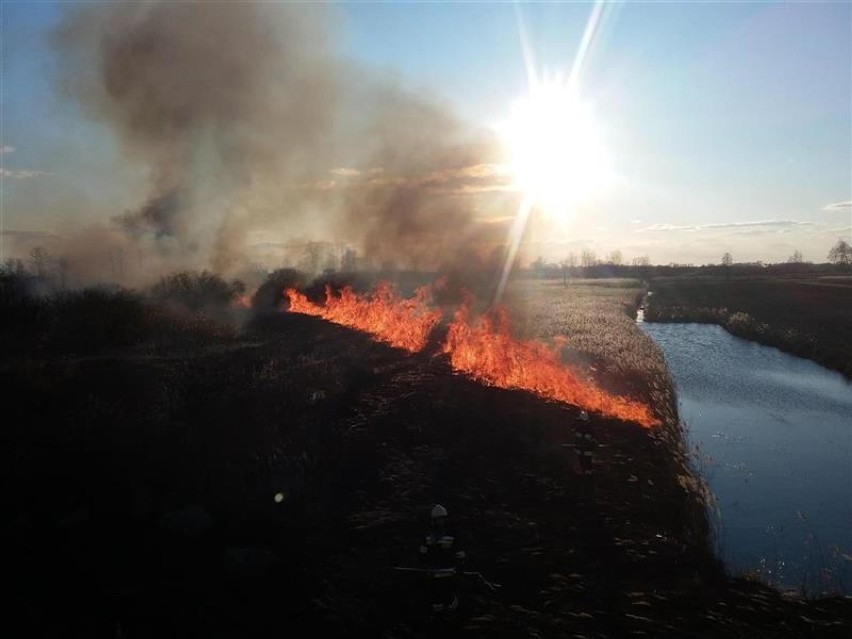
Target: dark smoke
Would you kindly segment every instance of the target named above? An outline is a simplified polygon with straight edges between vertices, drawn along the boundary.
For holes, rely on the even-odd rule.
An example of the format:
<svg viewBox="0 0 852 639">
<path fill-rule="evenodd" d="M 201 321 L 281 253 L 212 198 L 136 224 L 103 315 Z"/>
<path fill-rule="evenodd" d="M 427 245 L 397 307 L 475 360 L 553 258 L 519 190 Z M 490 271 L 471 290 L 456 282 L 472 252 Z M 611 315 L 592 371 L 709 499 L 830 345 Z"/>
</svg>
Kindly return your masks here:
<svg viewBox="0 0 852 639">
<path fill-rule="evenodd" d="M 61 60 L 63 90 L 81 105 L 85 113 L 111 127 L 128 159 L 146 166 L 151 180 L 147 199 L 113 220 L 127 235 L 166 258 L 212 267 L 223 273 L 245 268 L 248 231 L 262 231 L 283 241 L 299 237 L 350 242 L 374 258 L 413 262 L 420 267 L 438 264 L 465 247 L 499 241 L 492 224 L 480 229 L 473 221 L 494 199 L 481 186 L 489 174 L 470 174 L 469 167 L 495 162 L 497 149 L 488 136 L 472 133 L 446 109 L 424 96 L 411 94 L 337 59 L 330 48 L 328 13 L 315 7 L 253 3 L 135 2 L 71 7 L 54 36 Z M 347 178 L 334 178 L 334 168 Z"/>
<path fill-rule="evenodd" d="M 171 237 L 177 235 L 179 229 L 178 224 L 179 198 L 176 189 L 163 194 L 151 197 L 139 210 L 118 216 L 113 220 L 132 235 L 136 236 L 149 232 L 153 232 L 156 238 Z"/>
</svg>

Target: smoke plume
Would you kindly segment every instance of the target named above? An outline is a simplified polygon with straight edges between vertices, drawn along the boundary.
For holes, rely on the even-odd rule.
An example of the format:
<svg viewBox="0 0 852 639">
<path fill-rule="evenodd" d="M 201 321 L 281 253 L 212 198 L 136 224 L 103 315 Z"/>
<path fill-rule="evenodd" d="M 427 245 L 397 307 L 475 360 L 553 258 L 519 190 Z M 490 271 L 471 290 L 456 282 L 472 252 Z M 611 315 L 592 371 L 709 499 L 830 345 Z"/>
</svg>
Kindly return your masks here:
<svg viewBox="0 0 852 639">
<path fill-rule="evenodd" d="M 495 167 L 497 148 L 490 136 L 471 131 L 435 100 L 408 92 L 334 55 L 330 16 L 324 8 L 256 3 L 202 3 L 150 2 L 79 6 L 69 9 L 53 38 L 60 55 L 62 90 L 79 104 L 86 115 L 106 124 L 118 139 L 127 161 L 143 164 L 149 176 L 148 197 L 142 202 L 117 203 L 113 224 L 142 249 L 156 252 L 158 262 L 210 266 L 221 272 L 236 272 L 251 259 L 247 235 L 259 232 L 283 242 L 299 238 L 348 242 L 377 260 L 390 259 L 426 266 L 446 261 L 465 244 L 472 246 L 491 241 L 495 225 L 476 225 L 474 219 L 505 196 L 506 179 Z"/>
</svg>

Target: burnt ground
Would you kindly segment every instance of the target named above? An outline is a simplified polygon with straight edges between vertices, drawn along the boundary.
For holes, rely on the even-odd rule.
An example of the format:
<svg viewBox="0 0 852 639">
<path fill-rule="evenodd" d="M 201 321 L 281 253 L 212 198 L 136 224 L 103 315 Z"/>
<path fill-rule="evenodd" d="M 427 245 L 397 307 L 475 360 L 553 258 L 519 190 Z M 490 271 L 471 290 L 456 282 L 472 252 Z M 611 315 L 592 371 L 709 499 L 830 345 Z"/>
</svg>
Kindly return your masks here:
<svg viewBox="0 0 852 639">
<path fill-rule="evenodd" d="M 488 388 L 452 373 L 442 357 L 404 354 L 343 328 L 311 318 L 285 315 L 266 318 L 239 343 L 195 352 L 153 355 L 134 351 L 105 357 L 7 362 L 0 370 L 5 397 L 2 454 L 2 505 L 7 593 L 6 636 L 214 637 L 219 636 L 370 636 L 763 637 L 844 636 L 852 615 L 852 601 L 837 598 L 800 602 L 754 582 L 727 578 L 712 555 L 703 503 L 690 475 L 676 426 L 651 431 L 594 416 L 583 422 L 576 407 L 548 403 L 522 392 Z M 468 568 L 503 586 L 494 591 L 472 578 L 462 581 L 462 607 L 453 616 L 431 617 L 426 577 L 393 569 L 417 566 L 417 548 L 428 528 L 428 509 L 437 501 L 449 508 L 453 530 L 469 556 Z M 580 454 L 591 452 L 591 474 L 584 474 Z"/>
</svg>

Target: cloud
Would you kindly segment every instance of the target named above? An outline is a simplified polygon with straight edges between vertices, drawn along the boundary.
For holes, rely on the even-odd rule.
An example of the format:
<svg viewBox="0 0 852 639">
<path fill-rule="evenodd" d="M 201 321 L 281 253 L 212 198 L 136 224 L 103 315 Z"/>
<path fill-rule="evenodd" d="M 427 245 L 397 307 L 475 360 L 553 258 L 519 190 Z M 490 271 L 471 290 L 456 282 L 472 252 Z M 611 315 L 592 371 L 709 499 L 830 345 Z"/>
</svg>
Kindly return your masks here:
<svg viewBox="0 0 852 639">
<path fill-rule="evenodd" d="M 7 154 L 11 153 L 15 151 L 15 147 L 7 145 L 3 145 L 5 146 L 0 146 L 0 155 Z"/>
<path fill-rule="evenodd" d="M 667 223 L 659 223 L 636 230 L 635 232 L 655 232 L 659 231 L 666 232 L 671 231 L 694 230 L 698 227 L 692 226 L 680 226 Z"/>
<path fill-rule="evenodd" d="M 0 168 L 0 176 L 15 179 L 28 179 L 48 175 L 48 173 L 44 171 L 34 170 L 9 170 L 4 168 Z"/>
<path fill-rule="evenodd" d="M 383 167 L 375 167 L 362 170 L 350 167 L 338 167 L 330 170 L 329 173 L 336 176 L 351 178 L 369 175 L 375 176 L 384 172 Z"/>
<path fill-rule="evenodd" d="M 344 167 L 336 168 L 330 170 L 331 174 L 343 177 L 353 177 L 361 175 L 361 171 L 357 169 Z"/>
<path fill-rule="evenodd" d="M 824 211 L 848 211 L 852 210 L 852 200 L 845 201 L 837 202 L 827 204 L 821 208 Z"/>
<path fill-rule="evenodd" d="M 635 232 L 699 231 L 704 230 L 731 229 L 780 228 L 778 229 L 806 226 L 813 226 L 813 222 L 808 222 L 785 220 L 763 220 L 759 221 L 732 222 L 722 223 L 716 223 L 697 225 L 674 225 L 665 223 L 652 225 L 638 230 Z"/>
<path fill-rule="evenodd" d="M 784 220 L 765 220 L 761 221 L 736 222 L 709 224 L 701 225 L 695 228 L 702 229 L 729 228 L 756 227 L 785 227 L 808 226 L 812 226 L 813 222 L 808 222 Z"/>
</svg>

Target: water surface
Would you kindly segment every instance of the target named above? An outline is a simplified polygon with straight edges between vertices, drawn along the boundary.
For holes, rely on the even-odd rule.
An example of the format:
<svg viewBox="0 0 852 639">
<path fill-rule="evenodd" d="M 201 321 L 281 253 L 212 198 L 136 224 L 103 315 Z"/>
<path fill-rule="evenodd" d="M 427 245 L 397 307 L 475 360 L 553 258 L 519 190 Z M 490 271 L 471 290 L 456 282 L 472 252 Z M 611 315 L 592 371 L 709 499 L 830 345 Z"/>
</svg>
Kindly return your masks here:
<svg viewBox="0 0 852 639">
<path fill-rule="evenodd" d="M 734 574 L 753 571 L 780 588 L 804 589 L 810 594 L 839 590 L 852 594 L 852 385 L 845 378 L 814 363 L 732 336 L 719 326 L 700 324 L 645 324 L 640 325 L 662 349 L 677 385 L 681 419 L 686 420 L 690 445 L 699 449 L 696 465 L 709 484 L 718 502 L 716 521 L 719 552 Z"/>
</svg>

